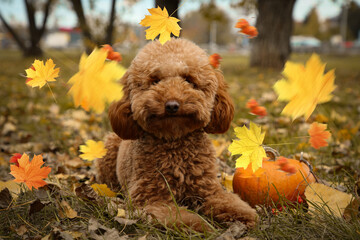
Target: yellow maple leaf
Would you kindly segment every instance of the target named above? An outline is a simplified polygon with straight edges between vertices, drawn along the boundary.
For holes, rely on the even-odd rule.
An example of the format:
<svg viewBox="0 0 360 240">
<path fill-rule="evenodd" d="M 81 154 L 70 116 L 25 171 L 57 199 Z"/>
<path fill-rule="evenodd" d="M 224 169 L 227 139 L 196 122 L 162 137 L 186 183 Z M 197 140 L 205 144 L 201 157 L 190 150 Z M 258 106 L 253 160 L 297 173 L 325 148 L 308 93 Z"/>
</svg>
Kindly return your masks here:
<svg viewBox="0 0 360 240">
<path fill-rule="evenodd" d="M 313 211 L 317 211 L 318 207 L 322 207 L 325 211 L 338 217 L 342 217 L 343 214 L 347 206 L 350 204 L 353 197 L 351 194 L 348 194 L 319 183 L 313 183 L 307 186 L 305 190 L 305 194 L 306 198 L 311 204 L 309 204 L 309 209 Z"/>
<path fill-rule="evenodd" d="M 333 70 L 331 70 L 324 75 L 325 65 L 321 61 L 317 54 L 313 54 L 307 62 L 305 66 L 297 63 L 287 62 L 284 69 L 283 74 L 285 78 L 280 80 L 275 83 L 274 88 L 278 96 L 278 100 L 283 101 L 288 101 L 288 103 L 283 110 L 282 114 L 290 116 L 295 119 L 303 115 L 308 119 L 318 104 L 330 101 L 332 98 L 331 94 L 336 87 L 334 84 L 335 75 Z"/>
<path fill-rule="evenodd" d="M 161 44 L 163 44 L 167 41 L 170 40 L 170 35 L 171 33 L 176 36 L 178 37 L 180 33 L 180 26 L 176 23 L 180 21 L 180 20 L 176 18 L 172 17 L 169 16 L 165 6 L 163 10 L 159 7 L 155 8 L 148 9 L 148 10 L 151 15 L 146 15 L 144 19 L 142 19 L 140 23 L 142 26 L 149 27 L 151 27 L 146 30 L 146 39 L 149 39 L 154 40 L 156 36 L 160 35 L 159 40 Z"/>
<path fill-rule="evenodd" d="M 101 158 L 102 157 L 106 154 L 107 150 L 104 146 L 104 143 L 101 141 L 96 142 L 93 140 L 88 140 L 87 142 L 86 140 L 86 145 L 80 145 L 80 151 L 84 154 L 79 155 L 79 157 L 85 160 L 91 161 L 97 158 Z"/>
<path fill-rule="evenodd" d="M 91 187 L 101 196 L 115 197 L 116 195 L 116 193 L 112 191 L 108 188 L 106 184 L 92 184 Z"/>
<path fill-rule="evenodd" d="M 60 69 L 59 68 L 55 68 L 55 64 L 54 64 L 52 59 L 47 59 L 45 66 L 43 62 L 44 61 L 35 60 L 31 67 L 25 70 L 27 79 L 26 84 L 32 87 L 37 87 L 42 88 L 47 82 L 51 82 L 56 81 L 55 78 L 59 76 L 58 75 Z"/>
<path fill-rule="evenodd" d="M 109 103 L 113 101 L 118 100 L 123 96 L 122 87 L 117 81 L 123 76 L 126 71 L 126 69 L 114 61 L 106 61 L 107 55 L 107 51 L 100 50 L 95 48 L 92 53 L 88 56 L 85 54 L 82 55 L 79 66 L 79 71 L 67 82 L 73 86 L 70 88 L 69 93 L 73 98 L 76 107 L 80 106 L 88 112 L 91 108 L 97 113 L 103 112 L 106 103 Z"/>
<path fill-rule="evenodd" d="M 242 154 L 236 161 L 236 168 L 243 167 L 245 170 L 251 162 L 252 166 L 253 173 L 262 166 L 263 159 L 266 158 L 266 154 L 264 148 L 261 146 L 265 136 L 265 133 L 261 133 L 261 128 L 252 122 L 250 122 L 250 130 L 246 126 L 234 128 L 236 136 L 241 140 L 234 140 L 231 144 L 228 149 L 233 155 Z"/>
</svg>

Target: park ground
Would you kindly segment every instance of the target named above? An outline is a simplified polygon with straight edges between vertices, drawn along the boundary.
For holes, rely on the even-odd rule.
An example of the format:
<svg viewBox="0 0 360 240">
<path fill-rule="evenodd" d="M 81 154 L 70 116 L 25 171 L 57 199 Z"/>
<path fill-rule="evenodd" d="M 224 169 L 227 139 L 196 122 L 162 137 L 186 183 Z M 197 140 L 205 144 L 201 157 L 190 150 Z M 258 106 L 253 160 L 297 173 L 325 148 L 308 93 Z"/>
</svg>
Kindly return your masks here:
<svg viewBox="0 0 360 240">
<path fill-rule="evenodd" d="M 69 95 L 67 82 L 72 75 L 78 71 L 78 63 L 81 53 L 68 51 L 48 51 L 42 59 L 52 58 L 61 71 L 57 82 L 50 84 L 56 99 L 56 103 L 48 87 L 32 89 L 25 84 L 24 70 L 30 66 L 35 59 L 23 58 L 19 52 L 9 50 L 0 52 L 0 181 L 11 180 L 10 167 L 8 161 L 13 153 L 43 154 L 47 166 L 53 167 L 48 180 L 54 184 L 49 185 L 48 190 L 32 191 L 23 191 L 9 209 L 0 209 L 0 239 L 90 239 L 100 239 L 121 234 L 123 238 L 162 239 L 214 239 L 220 236 L 224 239 L 360 239 L 360 224 L 359 215 L 349 221 L 320 210 L 319 214 L 312 214 L 304 207 L 289 207 L 280 212 L 272 213 L 272 207 L 258 207 L 260 222 L 253 230 L 246 231 L 242 228 L 233 226 L 228 230 L 229 225 L 209 221 L 214 226 L 211 232 L 201 233 L 192 232 L 188 229 L 173 229 L 163 228 L 147 222 L 140 213 L 131 207 L 131 202 L 119 195 L 115 197 L 89 197 L 91 191 L 87 187 L 95 182 L 95 173 L 91 162 L 87 162 L 78 158 L 80 145 L 84 144 L 87 139 L 102 140 L 105 134 L 111 130 L 106 113 L 100 114 L 88 113 L 81 109 L 76 109 Z M 277 101 L 272 86 L 282 76 L 280 71 L 250 68 L 248 57 L 222 54 L 221 69 L 229 86 L 229 91 L 235 103 L 235 117 L 231 127 L 226 134 L 212 136 L 220 160 L 232 169 L 236 158 L 230 156 L 227 147 L 235 137 L 233 128 L 253 121 L 266 130 L 265 144 L 277 150 L 284 156 L 293 158 L 302 152 L 314 167 L 317 176 L 347 193 L 356 194 L 356 185 L 360 172 L 360 56 L 320 55 L 323 62 L 327 63 L 326 71 L 335 68 L 336 77 L 335 82 L 337 86 L 332 101 L 318 106 L 307 122 L 302 119 L 292 121 L 280 114 L 285 104 Z M 316 150 L 309 145 L 306 130 L 312 121 L 325 122 L 332 134 L 329 146 Z M 250 114 L 245 105 L 251 97 L 267 108 L 268 116 L 261 118 Z M 293 54 L 289 60 L 304 63 L 311 54 Z M 127 68 L 136 53 L 124 55 L 123 65 Z M 119 208 L 123 214 L 119 217 Z"/>
</svg>

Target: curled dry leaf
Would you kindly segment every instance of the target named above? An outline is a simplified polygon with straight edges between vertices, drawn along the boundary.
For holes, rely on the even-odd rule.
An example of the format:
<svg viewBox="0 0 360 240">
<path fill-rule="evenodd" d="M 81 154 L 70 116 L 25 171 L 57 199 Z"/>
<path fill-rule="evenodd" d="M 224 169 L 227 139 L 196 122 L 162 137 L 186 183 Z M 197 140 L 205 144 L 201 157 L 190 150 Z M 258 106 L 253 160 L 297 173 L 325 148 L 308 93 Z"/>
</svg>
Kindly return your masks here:
<svg viewBox="0 0 360 240">
<path fill-rule="evenodd" d="M 63 211 L 59 211 L 59 213 L 60 217 L 65 218 L 69 218 L 71 219 L 77 217 L 77 212 L 73 209 L 71 207 L 68 202 L 67 202 L 64 200 L 62 200 L 60 204 L 61 210 Z"/>
<path fill-rule="evenodd" d="M 338 217 L 342 217 L 346 208 L 347 208 L 351 201 L 353 197 L 352 195 L 340 191 L 320 183 L 312 183 L 305 189 L 305 193 L 306 199 L 309 203 L 309 209 L 313 212 L 318 212 L 318 207 L 322 207 L 328 213 Z"/>
</svg>

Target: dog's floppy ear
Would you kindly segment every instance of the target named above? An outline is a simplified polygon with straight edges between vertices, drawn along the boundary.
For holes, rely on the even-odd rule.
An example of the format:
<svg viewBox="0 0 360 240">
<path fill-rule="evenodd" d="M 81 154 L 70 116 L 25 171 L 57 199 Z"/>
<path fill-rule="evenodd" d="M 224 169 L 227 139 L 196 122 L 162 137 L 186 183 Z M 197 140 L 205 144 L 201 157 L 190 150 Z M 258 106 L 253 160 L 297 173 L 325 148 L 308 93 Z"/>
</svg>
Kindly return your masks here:
<svg viewBox="0 0 360 240">
<path fill-rule="evenodd" d="M 131 106 L 129 96 L 129 90 L 126 84 L 127 79 L 129 75 L 127 72 L 120 81 L 125 85 L 123 89 L 124 95 L 121 100 L 112 103 L 109 108 L 108 116 L 113 130 L 120 138 L 126 140 L 133 139 L 137 139 L 142 135 L 142 130 L 138 124 L 134 120 L 132 116 Z"/>
<path fill-rule="evenodd" d="M 223 133 L 227 131 L 234 116 L 234 106 L 230 96 L 227 92 L 227 86 L 225 82 L 224 78 L 221 72 L 215 69 L 215 74 L 218 81 L 218 87 L 217 92 L 215 98 L 214 106 L 212 111 L 211 120 L 205 128 L 206 133 Z"/>
</svg>

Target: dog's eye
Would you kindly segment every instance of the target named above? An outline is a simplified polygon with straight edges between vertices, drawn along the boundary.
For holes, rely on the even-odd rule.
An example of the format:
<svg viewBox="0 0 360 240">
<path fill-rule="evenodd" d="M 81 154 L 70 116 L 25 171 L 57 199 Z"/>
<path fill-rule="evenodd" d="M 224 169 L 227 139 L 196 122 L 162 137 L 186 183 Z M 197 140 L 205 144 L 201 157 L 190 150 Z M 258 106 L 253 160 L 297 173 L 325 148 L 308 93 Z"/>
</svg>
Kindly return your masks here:
<svg viewBox="0 0 360 240">
<path fill-rule="evenodd" d="M 151 84 L 154 85 L 155 85 L 160 82 L 160 79 L 158 78 L 151 78 Z"/>
<path fill-rule="evenodd" d="M 184 76 L 184 80 L 189 83 L 194 87 L 196 87 L 196 83 L 195 85 L 194 80 L 191 76 Z"/>
</svg>

